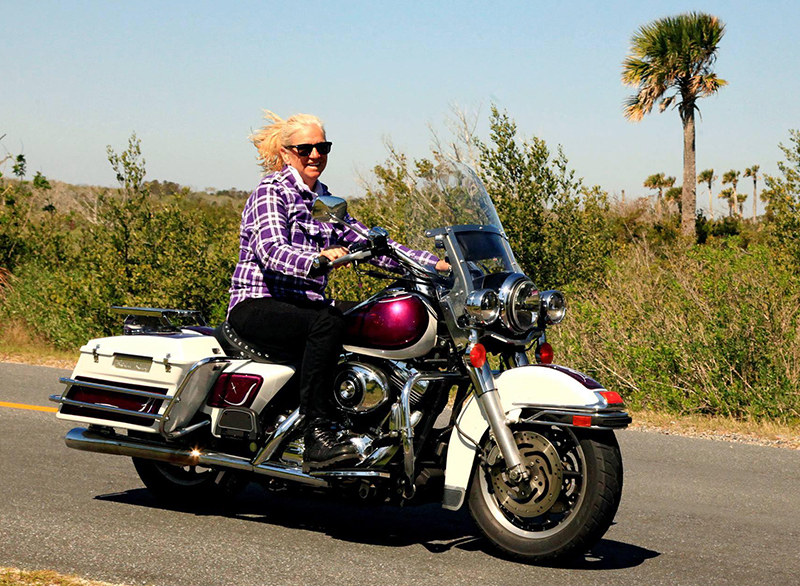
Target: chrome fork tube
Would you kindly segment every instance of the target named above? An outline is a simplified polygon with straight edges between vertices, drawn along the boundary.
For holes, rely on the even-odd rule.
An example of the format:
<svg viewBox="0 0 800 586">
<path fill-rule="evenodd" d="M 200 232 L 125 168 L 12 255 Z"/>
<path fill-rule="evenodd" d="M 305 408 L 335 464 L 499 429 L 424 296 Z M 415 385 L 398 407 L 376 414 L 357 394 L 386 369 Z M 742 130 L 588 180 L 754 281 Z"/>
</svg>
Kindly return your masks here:
<svg viewBox="0 0 800 586">
<path fill-rule="evenodd" d="M 491 370 L 487 362 L 479 368 L 471 365 L 468 351 L 464 360 L 476 391 L 477 402 L 501 453 L 505 461 L 509 474 L 509 479 L 513 482 L 517 482 L 527 477 L 529 473 L 524 465 L 512 432 L 506 423 L 505 413 L 495 386 Z"/>
</svg>

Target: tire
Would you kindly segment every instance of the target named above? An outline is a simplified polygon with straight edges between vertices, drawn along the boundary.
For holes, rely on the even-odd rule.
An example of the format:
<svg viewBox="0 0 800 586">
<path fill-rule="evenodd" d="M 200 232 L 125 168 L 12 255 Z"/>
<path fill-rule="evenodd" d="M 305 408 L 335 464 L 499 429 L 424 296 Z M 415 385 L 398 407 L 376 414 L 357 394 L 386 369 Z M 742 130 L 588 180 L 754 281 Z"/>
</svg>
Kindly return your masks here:
<svg viewBox="0 0 800 586">
<path fill-rule="evenodd" d="M 133 464 L 141 480 L 156 499 L 166 504 L 193 507 L 224 507 L 249 484 L 249 477 L 239 472 L 226 470 L 219 470 L 190 466 L 183 466 L 133 457 Z"/>
<path fill-rule="evenodd" d="M 623 480 L 622 460 L 618 444 L 613 432 L 539 426 L 512 428 L 523 459 L 532 471 L 531 496 L 517 497 L 503 475 L 504 463 L 494 442 L 487 440 L 485 445 L 486 461 L 476 463 L 469 494 L 469 507 L 471 515 L 482 532 L 496 548 L 509 557 L 528 562 L 554 561 L 586 553 L 605 533 L 613 521 L 620 502 Z"/>
</svg>

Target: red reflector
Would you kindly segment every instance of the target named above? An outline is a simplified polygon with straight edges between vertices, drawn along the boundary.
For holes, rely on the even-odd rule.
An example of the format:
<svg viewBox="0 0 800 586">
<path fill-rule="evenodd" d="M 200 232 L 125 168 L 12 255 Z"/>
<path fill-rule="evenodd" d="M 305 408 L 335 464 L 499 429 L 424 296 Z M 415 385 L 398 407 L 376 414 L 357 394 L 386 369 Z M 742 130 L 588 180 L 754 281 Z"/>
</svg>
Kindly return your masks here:
<svg viewBox="0 0 800 586">
<path fill-rule="evenodd" d="M 236 406 L 249 408 L 254 400 L 263 381 L 262 376 L 242 374 L 223 373 L 218 379 L 207 400 L 207 404 L 214 407 L 231 407 Z"/>
<path fill-rule="evenodd" d="M 554 357 L 554 352 L 552 347 L 547 341 L 539 346 L 538 351 L 539 359 L 541 363 L 548 364 L 552 364 Z"/>
<path fill-rule="evenodd" d="M 486 352 L 485 348 L 482 344 L 478 343 L 473 346 L 470 352 L 470 362 L 473 367 L 477 368 L 481 368 L 485 364 L 486 360 Z"/>
<path fill-rule="evenodd" d="M 591 427 L 591 416 L 579 415 L 573 415 L 573 425 L 583 427 Z"/>
<path fill-rule="evenodd" d="M 603 396 L 606 400 L 608 404 L 623 404 L 624 402 L 621 396 L 618 392 L 612 391 L 599 391 L 599 394 Z"/>
</svg>

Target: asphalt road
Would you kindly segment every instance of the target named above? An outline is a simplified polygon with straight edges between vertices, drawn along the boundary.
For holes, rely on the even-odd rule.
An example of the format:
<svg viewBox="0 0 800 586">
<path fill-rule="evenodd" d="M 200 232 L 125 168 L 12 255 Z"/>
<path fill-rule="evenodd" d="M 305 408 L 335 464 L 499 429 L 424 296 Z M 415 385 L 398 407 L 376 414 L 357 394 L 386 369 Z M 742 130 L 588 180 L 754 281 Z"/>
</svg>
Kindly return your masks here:
<svg viewBox="0 0 800 586">
<path fill-rule="evenodd" d="M 226 512 L 191 512 L 161 508 L 142 485 L 128 458 L 78 452 L 65 447 L 62 437 L 72 425 L 57 420 L 53 413 L 0 406 L 0 565 L 32 569 L 47 569 L 115 582 L 162 585 L 365 584 L 436 584 L 659 585 L 800 585 L 800 451 L 630 431 L 619 433 L 626 473 L 623 500 L 614 525 L 590 555 L 566 567 L 536 567 L 498 558 L 477 532 L 466 512 L 452 513 L 433 505 L 406 508 L 368 507 L 315 495 L 269 494 L 253 483 Z M 62 390 L 57 378 L 69 373 L 56 369 L 0 363 L 0 402 L 53 407 L 46 397 Z"/>
</svg>

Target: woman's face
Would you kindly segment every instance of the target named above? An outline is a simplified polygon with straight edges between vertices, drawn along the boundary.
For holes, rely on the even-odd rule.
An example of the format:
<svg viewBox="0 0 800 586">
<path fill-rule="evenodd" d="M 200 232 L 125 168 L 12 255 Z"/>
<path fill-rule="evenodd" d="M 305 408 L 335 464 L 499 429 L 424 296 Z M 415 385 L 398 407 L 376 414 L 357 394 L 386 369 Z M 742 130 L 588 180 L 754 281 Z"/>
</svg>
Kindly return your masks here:
<svg viewBox="0 0 800 586">
<path fill-rule="evenodd" d="M 308 187 L 312 189 L 327 165 L 327 155 L 322 155 L 314 148 L 308 156 L 300 156 L 295 148 L 281 146 L 281 153 L 284 163 L 294 167 L 299 173 Z M 327 139 L 322 129 L 316 126 L 305 126 L 291 136 L 291 145 L 312 144 L 323 142 Z"/>
</svg>

